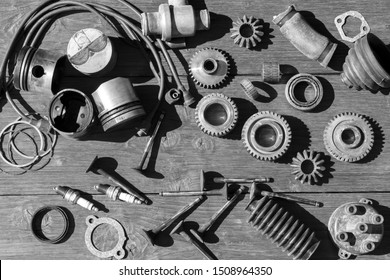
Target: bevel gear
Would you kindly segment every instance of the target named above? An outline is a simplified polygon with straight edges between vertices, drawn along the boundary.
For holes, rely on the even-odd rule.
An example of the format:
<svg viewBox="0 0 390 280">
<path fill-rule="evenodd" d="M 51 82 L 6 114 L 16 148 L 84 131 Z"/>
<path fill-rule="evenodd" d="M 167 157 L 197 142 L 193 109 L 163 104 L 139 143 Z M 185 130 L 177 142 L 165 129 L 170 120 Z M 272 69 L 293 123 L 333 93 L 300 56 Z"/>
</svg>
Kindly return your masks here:
<svg viewBox="0 0 390 280">
<path fill-rule="evenodd" d="M 285 154 L 290 145 L 291 139 L 291 129 L 285 118 L 273 112 L 267 111 L 261 111 L 249 117 L 244 126 L 242 132 L 242 137 L 244 140 L 244 144 L 248 152 L 254 157 L 261 160 L 276 160 Z"/>
<path fill-rule="evenodd" d="M 241 47 L 252 48 L 256 46 L 261 40 L 263 26 L 261 25 L 260 20 L 255 18 L 252 16 L 248 18 L 245 14 L 241 20 L 240 18 L 235 22 L 233 22 L 233 28 L 229 31 L 231 31 L 231 38 L 233 38 L 235 43 Z"/>
<path fill-rule="evenodd" d="M 374 135 L 373 130 L 370 124 L 364 116 L 359 114 L 349 112 L 345 112 L 337 115 L 329 122 L 324 132 L 324 144 L 328 152 L 335 158 L 340 161 L 353 162 L 363 159 L 371 151 L 374 140 Z"/>
<path fill-rule="evenodd" d="M 302 184 L 307 183 L 311 185 L 318 182 L 319 178 L 323 177 L 322 172 L 326 169 L 323 165 L 325 160 L 321 159 L 321 154 L 313 151 L 305 150 L 301 153 L 297 153 L 296 157 L 293 158 L 291 166 L 293 167 L 293 171 L 291 173 L 295 175 L 295 179 L 300 181 Z"/>
<path fill-rule="evenodd" d="M 196 108 L 195 113 L 195 118 L 196 122 L 199 127 L 203 132 L 212 136 L 221 137 L 229 133 L 235 126 L 237 122 L 238 116 L 238 111 L 236 105 L 231 98 L 219 93 L 214 93 L 205 96 L 201 99 Z"/>
<path fill-rule="evenodd" d="M 218 49 L 212 48 L 203 48 L 194 54 L 190 61 L 190 66 L 189 71 L 192 78 L 196 84 L 205 88 L 215 88 L 219 87 L 224 83 L 230 72 L 230 63 L 228 57 L 224 51 Z"/>
</svg>

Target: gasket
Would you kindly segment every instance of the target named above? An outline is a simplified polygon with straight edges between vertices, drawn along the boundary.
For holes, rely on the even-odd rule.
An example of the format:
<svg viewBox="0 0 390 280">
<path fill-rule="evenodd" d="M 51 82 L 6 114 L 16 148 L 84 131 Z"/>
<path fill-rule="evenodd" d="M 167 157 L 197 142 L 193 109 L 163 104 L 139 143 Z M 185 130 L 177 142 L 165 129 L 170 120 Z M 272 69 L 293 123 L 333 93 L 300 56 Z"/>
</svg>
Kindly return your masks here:
<svg viewBox="0 0 390 280">
<path fill-rule="evenodd" d="M 48 243 L 55 244 L 59 243 L 64 240 L 67 235 L 69 231 L 69 217 L 66 211 L 62 207 L 56 206 L 44 206 L 36 211 L 33 215 L 30 226 L 33 234 L 38 240 L 44 243 Z M 42 220 L 45 215 L 51 211 L 57 211 L 61 216 L 64 220 L 64 226 L 62 231 L 57 237 L 53 238 L 48 238 L 43 232 L 41 226 Z"/>
<path fill-rule="evenodd" d="M 356 41 L 366 35 L 370 32 L 370 28 L 367 22 L 363 16 L 359 12 L 355 11 L 349 11 L 340 15 L 335 18 L 334 22 L 342 39 L 345 41 L 352 42 L 352 43 Z M 354 17 L 361 20 L 360 33 L 353 37 L 350 37 L 346 35 L 343 29 L 344 24 L 345 25 L 347 17 Z"/>
<path fill-rule="evenodd" d="M 293 76 L 287 83 L 285 89 L 285 94 L 286 98 L 290 105 L 299 110 L 304 111 L 310 111 L 319 105 L 322 100 L 323 96 L 323 88 L 321 82 L 314 76 L 310 74 L 302 73 Z M 304 84 L 304 83 L 308 84 L 313 88 L 314 92 L 314 96 L 309 98 L 303 97 L 299 97 L 299 93 L 296 91 L 299 84 Z"/>
<path fill-rule="evenodd" d="M 106 217 L 99 218 L 93 215 L 91 215 L 86 218 L 87 229 L 85 233 L 85 242 L 88 249 L 92 254 L 100 258 L 105 258 L 114 257 L 117 259 L 122 259 L 125 257 L 125 253 L 124 246 L 127 239 L 125 235 L 125 231 L 120 223 L 114 219 Z M 112 226 L 117 230 L 118 236 L 118 241 L 115 247 L 108 251 L 101 251 L 96 248 L 93 243 L 92 238 L 93 233 L 96 228 L 102 224 L 108 224 Z"/>
</svg>

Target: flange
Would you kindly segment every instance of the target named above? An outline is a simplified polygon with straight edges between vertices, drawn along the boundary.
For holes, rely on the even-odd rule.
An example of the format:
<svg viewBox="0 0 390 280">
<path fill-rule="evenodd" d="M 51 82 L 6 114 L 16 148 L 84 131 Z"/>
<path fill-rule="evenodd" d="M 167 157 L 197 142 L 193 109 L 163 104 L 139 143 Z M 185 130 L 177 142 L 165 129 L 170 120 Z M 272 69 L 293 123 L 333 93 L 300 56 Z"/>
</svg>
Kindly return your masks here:
<svg viewBox="0 0 390 280">
<path fill-rule="evenodd" d="M 235 126 L 237 122 L 238 116 L 238 112 L 236 104 L 228 97 L 222 94 L 218 93 L 214 93 L 205 96 L 198 104 L 195 111 L 195 119 L 197 124 L 203 132 L 212 136 L 222 137 L 230 132 Z"/>
<path fill-rule="evenodd" d="M 346 112 L 335 116 L 328 124 L 324 132 L 324 144 L 328 152 L 335 158 L 340 161 L 354 162 L 363 159 L 370 151 L 373 145 L 374 139 L 374 134 L 371 126 L 364 116 L 354 113 Z"/>
<path fill-rule="evenodd" d="M 334 21 L 339 33 L 341 37 L 344 41 L 352 42 L 352 43 L 356 41 L 366 35 L 370 32 L 370 28 L 367 22 L 363 16 L 362 15 L 362 14 L 356 11 L 348 11 L 336 17 Z M 353 37 L 350 37 L 346 35 L 343 29 L 344 24 L 345 25 L 347 17 L 354 17 L 360 20 L 361 22 L 360 31 L 361 32 Z"/>
<path fill-rule="evenodd" d="M 252 48 L 256 46 L 261 40 L 263 26 L 260 24 L 260 20 L 255 18 L 252 16 L 248 18 L 245 14 L 241 20 L 240 18 L 235 22 L 233 22 L 233 27 L 231 30 L 231 38 L 233 38 L 235 43 L 241 47 Z"/>
<path fill-rule="evenodd" d="M 125 253 L 124 246 L 127 239 L 125 235 L 125 231 L 120 223 L 112 218 L 106 217 L 99 218 L 93 215 L 91 215 L 86 218 L 87 229 L 85 233 L 85 242 L 88 249 L 91 253 L 100 258 L 105 258 L 114 257 L 117 259 L 122 259 L 125 257 Z M 92 236 L 95 229 L 102 224 L 109 224 L 117 230 L 118 236 L 118 241 L 116 245 L 113 249 L 104 252 L 97 249 L 94 245 L 92 240 Z"/>
<path fill-rule="evenodd" d="M 314 75 L 303 73 L 295 75 L 287 82 L 285 89 L 285 94 L 286 98 L 290 105 L 299 110 L 306 111 L 312 110 L 319 105 L 322 100 L 323 96 L 323 88 L 321 83 Z M 308 90 L 311 88 L 313 90 Z"/>
<path fill-rule="evenodd" d="M 261 160 L 274 160 L 279 158 L 286 152 L 290 145 L 291 139 L 291 130 L 289 125 L 283 117 L 273 112 L 267 111 L 261 111 L 251 116 L 246 122 L 242 131 L 242 137 L 244 140 L 244 144 L 250 154 L 254 157 Z"/>
<path fill-rule="evenodd" d="M 323 165 L 324 161 L 321 157 L 321 154 L 313 151 L 305 150 L 301 153 L 297 153 L 299 154 L 291 160 L 293 161 L 291 165 L 293 168 L 292 174 L 295 174 L 295 179 L 300 181 L 302 184 L 307 183 L 311 185 L 318 182 L 318 178 L 323 176 L 322 172 L 326 169 Z"/>
<path fill-rule="evenodd" d="M 384 217 L 377 212 L 372 206 L 372 201 L 363 197 L 359 202 L 355 203 L 355 202 L 346 203 L 337 208 L 332 214 L 328 223 L 328 229 L 334 242 L 339 248 L 339 257 L 343 259 L 347 259 L 353 255 L 361 255 L 374 251 L 382 240 L 384 233 Z"/>
<path fill-rule="evenodd" d="M 205 88 L 213 88 L 220 87 L 224 83 L 230 72 L 230 65 L 229 60 L 226 54 L 221 50 L 213 48 L 205 48 L 196 52 L 191 59 L 189 71 L 191 76 L 195 83 Z"/>
</svg>

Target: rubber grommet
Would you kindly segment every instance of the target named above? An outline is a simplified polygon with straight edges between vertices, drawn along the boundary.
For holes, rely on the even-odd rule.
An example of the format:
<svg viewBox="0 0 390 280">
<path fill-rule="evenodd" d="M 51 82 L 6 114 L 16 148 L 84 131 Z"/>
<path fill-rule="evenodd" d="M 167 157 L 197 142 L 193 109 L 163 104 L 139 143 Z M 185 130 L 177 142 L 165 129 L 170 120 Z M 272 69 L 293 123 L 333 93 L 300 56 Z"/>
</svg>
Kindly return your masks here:
<svg viewBox="0 0 390 280">
<path fill-rule="evenodd" d="M 48 243 L 55 244 L 60 242 L 65 239 L 69 231 L 69 217 L 66 211 L 62 207 L 56 206 L 44 206 L 36 211 L 32 216 L 31 225 L 31 230 L 34 236 L 40 241 L 44 243 Z M 61 215 L 64 220 L 64 226 L 62 231 L 57 237 L 53 238 L 48 238 L 43 232 L 41 226 L 42 220 L 45 215 L 52 211 L 56 211 Z"/>
</svg>

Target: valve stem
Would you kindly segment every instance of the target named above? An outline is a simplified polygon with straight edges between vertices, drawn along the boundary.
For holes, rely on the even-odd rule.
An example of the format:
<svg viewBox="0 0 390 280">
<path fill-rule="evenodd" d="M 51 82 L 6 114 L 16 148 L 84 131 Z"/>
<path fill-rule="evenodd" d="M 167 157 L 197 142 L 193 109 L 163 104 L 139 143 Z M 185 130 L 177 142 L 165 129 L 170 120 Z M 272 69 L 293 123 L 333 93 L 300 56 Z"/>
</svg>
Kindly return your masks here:
<svg viewBox="0 0 390 280">
<path fill-rule="evenodd" d="M 99 210 L 93 203 L 82 197 L 81 196 L 80 192 L 66 186 L 55 186 L 57 187 L 53 187 L 53 189 L 57 194 L 61 195 L 64 199 L 72 204 L 77 204 L 84 208 L 89 209 L 87 210 L 98 212 Z"/>
<path fill-rule="evenodd" d="M 99 184 L 94 186 L 94 189 L 99 192 L 104 194 L 110 198 L 114 201 L 118 200 L 123 201 L 129 203 L 140 204 L 143 202 L 136 197 L 135 196 L 128 193 L 122 191 L 120 187 L 116 186 L 112 186 L 107 184 Z"/>
</svg>

